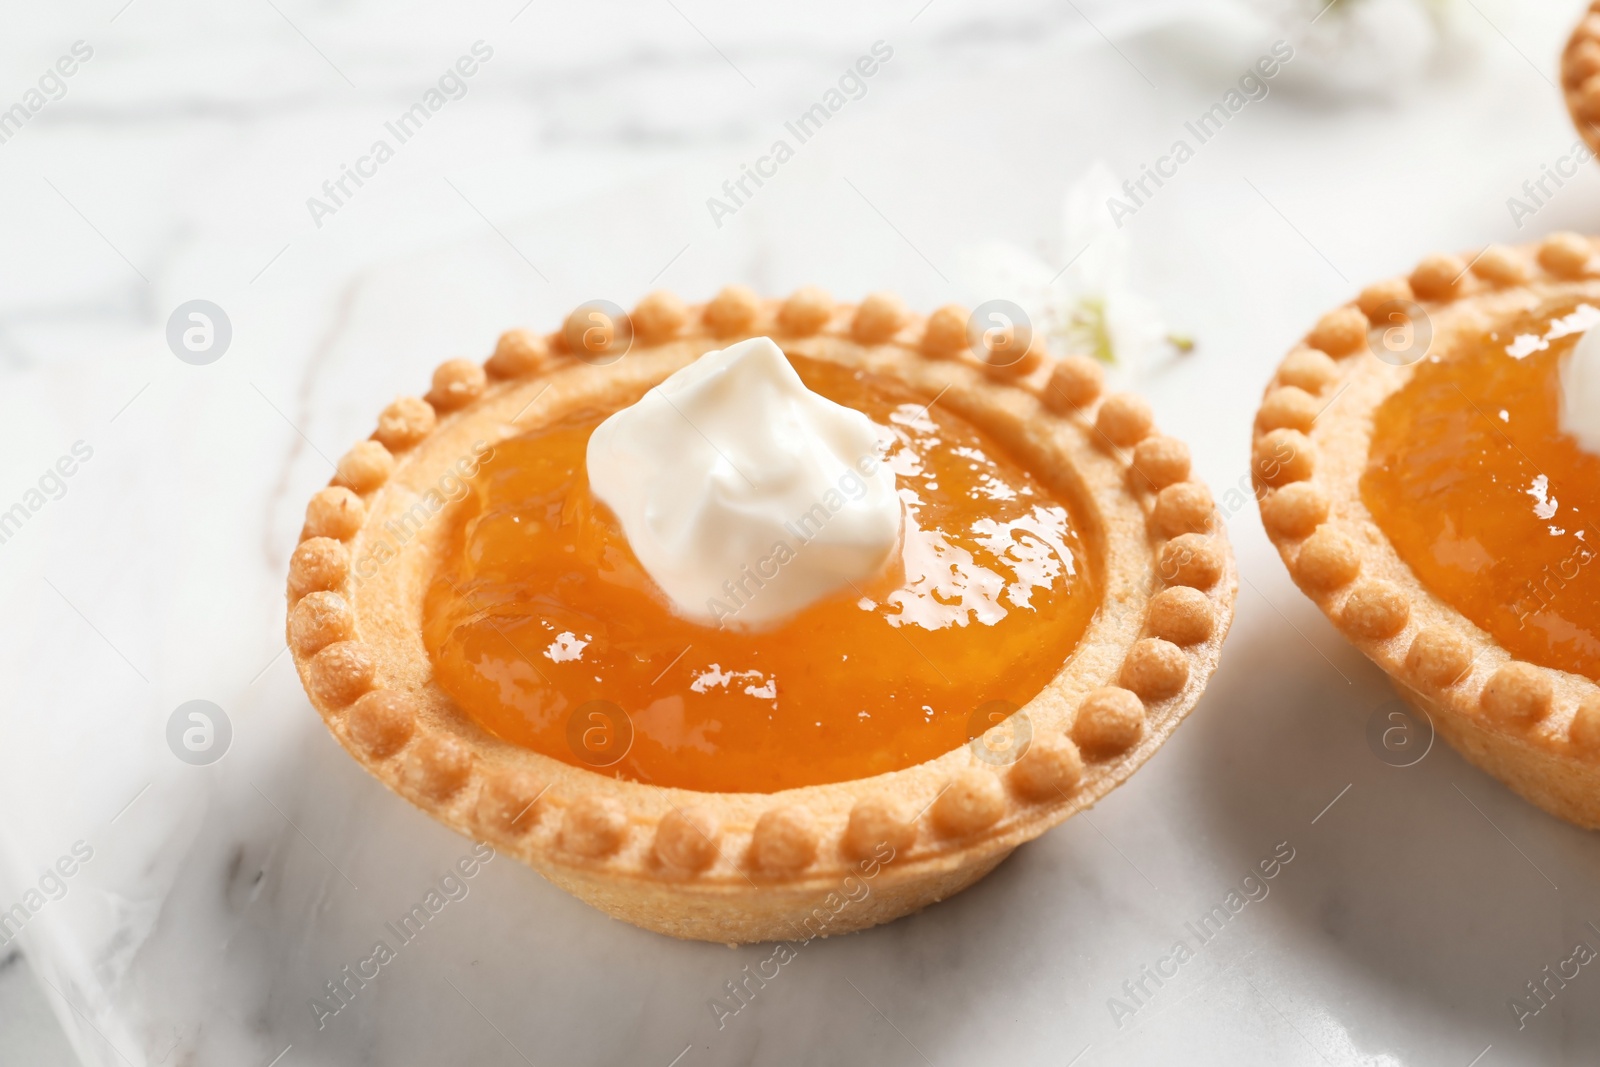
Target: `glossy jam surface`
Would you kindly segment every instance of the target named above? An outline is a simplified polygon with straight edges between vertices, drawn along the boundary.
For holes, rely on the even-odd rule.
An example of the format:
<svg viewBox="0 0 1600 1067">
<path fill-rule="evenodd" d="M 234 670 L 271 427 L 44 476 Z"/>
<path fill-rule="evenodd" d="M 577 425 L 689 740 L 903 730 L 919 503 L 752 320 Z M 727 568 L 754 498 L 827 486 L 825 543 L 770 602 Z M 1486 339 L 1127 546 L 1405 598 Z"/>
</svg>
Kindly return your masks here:
<svg viewBox="0 0 1600 1067">
<path fill-rule="evenodd" d="M 424 638 L 439 684 L 488 732 L 556 758 L 627 779 L 698 790 L 762 792 L 853 779 L 914 765 L 963 744 L 1042 690 L 1077 644 L 1099 604 L 1100 592 L 1079 523 L 1064 504 L 969 423 L 893 384 L 832 365 L 795 359 L 809 388 L 868 415 L 895 435 L 888 453 L 906 512 L 903 545 L 886 573 L 763 629 L 700 625 L 674 614 L 634 557 L 612 514 L 589 493 L 582 467 L 586 442 L 603 411 L 498 444 L 451 515 L 447 561 L 433 578 L 425 599 Z M 783 565 L 778 552 L 751 571 L 730 573 L 730 607 L 759 594 L 759 569 Z"/>
<path fill-rule="evenodd" d="M 1429 356 L 1408 383 L 1380 405 L 1362 487 L 1364 501 L 1404 561 L 1439 596 L 1488 633 L 1516 657 L 1600 679 L 1600 568 L 1595 562 L 1596 517 L 1600 515 L 1600 460 L 1559 430 L 1559 366 L 1585 328 L 1600 321 L 1596 307 L 1567 302 L 1514 318 L 1442 358 Z"/>
</svg>

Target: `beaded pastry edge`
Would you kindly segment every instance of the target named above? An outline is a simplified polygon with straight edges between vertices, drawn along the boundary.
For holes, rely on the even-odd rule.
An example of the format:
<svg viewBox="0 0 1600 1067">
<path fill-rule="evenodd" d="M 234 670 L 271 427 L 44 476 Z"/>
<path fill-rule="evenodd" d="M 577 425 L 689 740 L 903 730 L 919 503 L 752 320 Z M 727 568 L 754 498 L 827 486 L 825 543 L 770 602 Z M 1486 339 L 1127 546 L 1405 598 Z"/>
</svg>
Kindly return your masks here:
<svg viewBox="0 0 1600 1067">
<path fill-rule="evenodd" d="M 1562 92 L 1573 122 L 1592 152 L 1600 153 L 1600 0 L 1593 1 L 1588 12 L 1573 30 L 1561 58 Z"/>
<path fill-rule="evenodd" d="M 1581 676 L 1514 659 L 1487 634 L 1429 591 L 1397 555 L 1361 500 L 1358 483 L 1368 455 L 1375 406 L 1409 379 L 1412 368 L 1383 362 L 1368 350 L 1369 331 L 1384 328 L 1368 318 L 1393 301 L 1414 301 L 1431 320 L 1432 352 L 1447 348 L 1453 334 L 1481 330 L 1501 316 L 1567 294 L 1600 302 L 1600 260 L 1593 239 L 1559 232 L 1536 244 L 1516 247 L 1492 245 L 1472 256 L 1432 255 L 1410 273 L 1364 288 L 1354 301 L 1327 313 L 1283 361 L 1264 396 L 1254 424 L 1251 466 L 1264 526 L 1296 583 L 1352 642 L 1401 684 L 1407 696 L 1441 719 L 1435 725 L 1464 754 L 1543 808 L 1583 826 L 1600 827 L 1600 686 Z"/>
<path fill-rule="evenodd" d="M 993 767 L 962 748 L 915 767 L 872 778 L 770 794 L 697 793 L 622 781 L 496 740 L 469 722 L 435 687 L 419 640 L 404 664 L 370 642 L 392 620 L 364 619 L 353 589 L 352 552 L 392 481 L 438 434 L 531 382 L 580 373 L 587 320 L 577 311 L 552 335 L 509 330 L 483 364 L 456 358 L 439 365 L 426 396 L 399 398 L 382 411 L 374 433 L 341 457 L 331 483 L 312 497 L 288 576 L 287 639 L 306 691 L 336 738 L 377 778 L 443 822 L 518 856 L 570 891 L 618 917 L 677 936 L 736 942 L 790 937 L 817 897 L 876 855 L 891 850 L 878 903 L 838 922 L 829 933 L 885 921 L 970 885 L 1016 846 L 1099 799 L 1145 761 L 1200 696 L 1230 624 L 1237 583 L 1231 550 L 1209 490 L 1192 477 L 1187 447 L 1155 431 L 1149 405 L 1130 393 L 1105 394 L 1101 367 L 1086 357 L 1053 358 L 1037 345 L 1006 366 L 974 357 L 968 346 L 966 309 L 948 305 L 925 317 L 910 314 L 892 294 L 873 294 L 852 308 L 808 287 L 777 303 L 731 285 L 703 306 L 688 306 L 670 293 L 651 293 L 632 311 L 633 348 L 621 361 L 668 360 L 658 378 L 707 349 L 765 332 L 782 345 L 932 384 L 960 383 L 967 408 L 992 408 L 1044 434 L 1066 430 L 1094 444 L 1109 492 L 1128 496 L 1141 546 L 1106 592 L 1101 614 L 1133 615 L 1117 648 L 1068 657 L 1061 678 L 1077 672 L 1095 683 L 1064 707 L 1059 684 L 1023 708 L 1035 721 L 1032 743 L 1014 764 Z"/>
</svg>

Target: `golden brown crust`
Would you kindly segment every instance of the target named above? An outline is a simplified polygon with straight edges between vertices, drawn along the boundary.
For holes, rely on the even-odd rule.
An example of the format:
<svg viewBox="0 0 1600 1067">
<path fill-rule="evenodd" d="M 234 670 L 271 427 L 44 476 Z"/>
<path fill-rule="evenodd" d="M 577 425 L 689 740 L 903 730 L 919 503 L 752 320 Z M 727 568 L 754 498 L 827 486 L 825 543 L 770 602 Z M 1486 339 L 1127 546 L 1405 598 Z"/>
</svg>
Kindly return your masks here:
<svg viewBox="0 0 1600 1067">
<path fill-rule="evenodd" d="M 392 475 L 395 465 L 394 457 L 384 444 L 377 440 L 359 441 L 338 461 L 334 480 L 331 484 L 347 487 L 358 494 L 367 494 L 381 486 Z"/>
<path fill-rule="evenodd" d="M 637 338 L 645 344 L 655 344 L 669 339 L 677 334 L 688 321 L 688 309 L 677 295 L 666 291 L 657 291 L 649 294 L 640 301 L 631 316 L 633 329 Z"/>
<path fill-rule="evenodd" d="M 381 412 L 373 437 L 390 452 L 402 452 L 433 432 L 437 422 L 434 408 L 421 397 L 399 397 Z M 508 342 L 508 338 L 523 331 L 513 331 L 502 336 L 490 363 L 499 358 L 502 352 L 512 349 L 519 351 L 525 346 L 515 339 Z"/>
<path fill-rule="evenodd" d="M 866 797 L 854 804 L 850 811 L 841 846 L 842 852 L 846 857 L 859 860 L 871 856 L 880 845 L 889 847 L 897 854 L 910 850 L 918 835 L 917 814 L 906 800 L 886 792 Z"/>
<path fill-rule="evenodd" d="M 1149 404 L 1142 398 L 1130 393 L 1117 393 L 1109 396 L 1102 402 L 1095 423 L 1096 430 L 1106 443 L 1119 448 L 1132 448 L 1151 433 L 1153 416 Z"/>
<path fill-rule="evenodd" d="M 1274 389 L 1266 396 L 1257 414 L 1257 425 L 1262 430 L 1290 429 L 1303 432 L 1310 429 L 1321 409 L 1322 405 L 1317 398 L 1298 386 L 1288 385 Z"/>
<path fill-rule="evenodd" d="M 478 364 L 466 359 L 453 359 L 440 364 L 433 375 L 432 388 L 425 399 L 435 411 L 451 411 L 464 406 L 477 399 L 485 389 L 487 381 L 487 372 Z"/>
<path fill-rule="evenodd" d="M 1062 412 L 1086 408 L 1099 397 L 1104 384 L 1104 371 L 1101 365 L 1089 357 L 1081 355 L 1069 355 L 1056 364 L 1047 380 L 1043 395 L 1046 405 L 1055 411 Z"/>
<path fill-rule="evenodd" d="M 414 705 L 400 693 L 379 689 L 364 694 L 352 705 L 346 719 L 346 731 L 352 743 L 370 759 L 384 759 L 399 751 L 411 738 L 415 729 L 416 716 Z"/>
<path fill-rule="evenodd" d="M 1142 478 L 1151 490 L 1159 491 L 1189 479 L 1191 467 L 1190 453 L 1186 445 L 1178 439 L 1158 434 L 1152 434 L 1137 444 L 1133 450 L 1132 466 L 1135 473 Z"/>
<path fill-rule="evenodd" d="M 636 314 L 634 344 L 626 357 L 599 367 L 576 357 L 560 331 L 551 344 L 523 330 L 503 334 L 486 376 L 447 362 L 428 395 L 391 404 L 374 440 L 359 443 L 337 475 L 338 495 L 323 489 L 290 566 L 290 648 L 309 694 L 334 735 L 375 777 L 446 824 L 520 858 L 563 887 L 614 916 L 676 936 L 735 942 L 787 937 L 845 877 L 874 864 L 873 895 L 830 923 L 829 933 L 869 926 L 924 906 L 974 882 L 1019 845 L 1099 800 L 1147 759 L 1191 709 L 1215 666 L 1232 617 L 1237 580 L 1223 525 L 1181 442 L 1154 433 L 1149 405 L 1128 394 L 1103 397 L 1100 368 L 1077 357 L 1055 362 L 1039 352 L 1016 368 L 988 368 L 966 346 L 964 311 L 949 308 L 923 319 L 882 293 L 849 308 L 810 288 L 778 303 L 731 285 L 705 306 L 685 307 L 667 293 L 647 296 Z M 385 524 L 409 514 L 462 456 L 585 407 L 619 407 L 706 351 L 756 333 L 767 333 L 789 352 L 891 376 L 978 424 L 1077 509 L 1098 559 L 1103 606 L 1053 682 L 1022 709 L 1032 739 L 1008 767 L 968 745 L 914 767 L 861 780 L 767 794 L 699 793 L 618 780 L 489 737 L 436 686 L 420 634 L 422 592 L 444 549 L 444 522 L 434 518 L 401 545 L 384 536 Z"/>
<path fill-rule="evenodd" d="M 796 337 L 809 337 L 823 329 L 833 317 L 835 306 L 830 294 L 818 287 L 808 286 L 796 291 L 782 305 L 779 311 L 779 322 L 785 332 Z"/>
<path fill-rule="evenodd" d="M 1062 734 L 1047 734 L 1034 739 L 1027 751 L 1013 766 L 1009 778 L 1011 788 L 1025 800 L 1045 800 L 1057 795 L 1065 795 L 1076 789 L 1084 774 L 1085 766 L 1079 749 L 1071 739 Z"/>
<path fill-rule="evenodd" d="M 307 506 L 302 538 L 325 537 L 337 540 L 347 540 L 357 532 L 365 520 L 365 507 L 359 496 L 344 486 L 329 486 L 313 496 Z"/>
<path fill-rule="evenodd" d="M 1092 691 L 1084 698 L 1073 724 L 1072 739 L 1080 748 L 1093 754 L 1119 753 L 1128 750 L 1142 735 L 1145 725 L 1144 703 L 1130 690 L 1114 686 L 1105 686 Z"/>
<path fill-rule="evenodd" d="M 667 867 L 682 873 L 696 873 L 704 870 L 717 859 L 720 833 L 720 820 L 710 805 L 701 804 L 685 808 L 675 807 L 661 818 L 656 830 L 653 848 L 655 858 Z"/>
<path fill-rule="evenodd" d="M 1170 538 L 1188 532 L 1202 533 L 1209 530 L 1215 517 L 1215 507 L 1210 491 L 1202 482 L 1185 481 L 1170 485 L 1160 490 L 1156 497 L 1153 519 L 1159 532 Z"/>
<path fill-rule="evenodd" d="M 1592 3 L 1589 11 L 1574 29 L 1562 54 L 1561 69 L 1563 94 L 1572 120 L 1591 150 L 1600 154 L 1600 12 L 1600 4 Z"/>
<path fill-rule="evenodd" d="M 1409 700 L 1428 711 L 1440 733 L 1474 762 L 1544 809 L 1582 826 L 1600 828 L 1600 687 L 1587 678 L 1512 659 L 1492 638 L 1428 590 L 1400 559 L 1362 500 L 1360 487 L 1378 406 L 1410 379 L 1416 360 L 1401 365 L 1377 358 L 1386 321 L 1370 322 L 1373 349 L 1361 345 L 1338 359 L 1331 403 L 1309 425 L 1286 428 L 1267 410 L 1283 408 L 1284 370 L 1266 388 L 1252 446 L 1252 469 L 1264 526 L 1297 584 L 1359 648 L 1391 675 Z M 1600 268 L 1593 239 L 1558 233 L 1533 246 L 1492 246 L 1474 256 L 1429 256 L 1411 273 L 1409 282 L 1385 282 L 1368 288 L 1355 303 L 1334 313 L 1347 320 L 1399 299 L 1405 284 L 1422 303 L 1431 331 L 1430 354 L 1441 354 L 1502 318 L 1566 295 L 1600 302 Z M 1302 378 L 1301 346 L 1284 361 L 1291 377 Z M 1600 42 L 1600 16 L 1590 16 L 1592 38 Z"/>
<path fill-rule="evenodd" d="M 1150 602 L 1148 628 L 1153 635 L 1183 647 L 1198 644 L 1210 638 L 1214 632 L 1216 623 L 1215 614 L 1209 597 L 1198 590 L 1182 586 L 1173 586 L 1159 592 Z"/>
<path fill-rule="evenodd" d="M 345 599 L 337 593 L 330 591 L 313 591 L 302 597 L 288 613 L 287 644 L 300 655 L 312 656 L 333 642 L 348 640 L 354 633 L 354 617 Z"/>
<path fill-rule="evenodd" d="M 852 320 L 851 333 L 854 340 L 865 345 L 881 344 L 893 338 L 907 323 L 910 316 L 897 296 L 886 293 L 874 293 L 868 295 L 857 308 Z"/>
<path fill-rule="evenodd" d="M 959 305 L 945 305 L 934 311 L 925 323 L 921 346 L 924 353 L 935 358 L 943 358 L 953 356 L 968 346 L 967 326 L 969 318 L 969 310 Z"/>
<path fill-rule="evenodd" d="M 485 364 L 486 371 L 496 378 L 514 378 L 535 373 L 545 368 L 550 360 L 550 348 L 545 338 L 522 329 L 513 329 L 503 333 L 498 340 L 494 351 Z M 426 418 L 427 428 L 411 436 L 412 442 L 419 440 L 432 430 L 433 412 L 428 407 L 425 415 L 418 409 L 417 414 Z M 381 419 L 379 439 L 384 440 Z"/>
</svg>

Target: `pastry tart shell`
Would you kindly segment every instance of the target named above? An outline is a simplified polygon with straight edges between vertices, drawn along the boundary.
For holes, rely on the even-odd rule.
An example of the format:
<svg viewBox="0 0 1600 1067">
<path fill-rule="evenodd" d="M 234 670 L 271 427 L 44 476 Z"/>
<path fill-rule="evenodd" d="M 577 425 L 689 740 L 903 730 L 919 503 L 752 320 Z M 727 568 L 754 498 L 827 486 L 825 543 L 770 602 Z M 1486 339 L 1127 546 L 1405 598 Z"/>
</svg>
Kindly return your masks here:
<svg viewBox="0 0 1600 1067">
<path fill-rule="evenodd" d="M 1575 26 L 1562 53 L 1560 66 L 1563 96 L 1573 123 L 1592 153 L 1600 153 L 1600 3 L 1592 3 L 1584 18 Z M 1563 173 L 1561 178 L 1573 176 Z"/>
<path fill-rule="evenodd" d="M 1252 471 L 1264 526 L 1296 584 L 1358 648 L 1383 669 L 1409 703 L 1425 712 L 1438 733 L 1472 762 L 1542 809 L 1585 828 L 1600 828 L 1600 686 L 1580 675 L 1515 660 L 1496 640 L 1431 591 L 1405 564 L 1364 503 L 1360 490 L 1379 404 L 1409 381 L 1424 353 L 1412 352 L 1404 359 L 1381 359 L 1383 327 L 1403 317 L 1432 327 L 1428 354 L 1446 353 L 1511 315 L 1565 297 L 1600 303 L 1600 266 L 1592 239 L 1564 232 L 1523 247 L 1492 246 L 1474 254 L 1429 256 L 1411 274 L 1370 285 L 1353 302 L 1327 313 L 1285 359 L 1265 392 L 1253 431 Z"/>
<path fill-rule="evenodd" d="M 1153 430 L 1147 405 L 1129 394 L 1103 394 L 1097 368 L 1084 359 L 1055 360 L 1034 348 L 1008 367 L 990 365 L 968 352 L 959 308 L 914 316 L 885 294 L 840 307 L 810 289 L 779 303 L 732 286 L 706 305 L 689 307 L 667 294 L 652 294 L 631 315 L 632 348 L 616 358 L 585 353 L 582 320 L 547 337 L 512 330 L 484 366 L 460 359 L 442 364 L 426 397 L 403 398 L 386 409 L 373 436 L 346 454 L 331 485 L 313 497 L 289 573 L 288 641 L 307 694 L 336 740 L 376 778 L 442 823 L 518 858 L 570 893 L 614 917 L 672 936 L 730 943 L 811 938 L 863 928 L 918 910 L 974 883 L 1020 845 L 1102 798 L 1148 759 L 1191 709 L 1216 665 L 1233 612 L 1237 576 L 1223 525 L 1204 486 L 1190 478 L 1187 449 Z M 1023 708 L 1033 739 L 1017 759 L 997 763 L 977 741 L 916 766 L 859 780 L 766 793 L 707 793 L 622 780 L 502 741 L 479 728 L 436 684 L 421 635 L 422 600 L 445 546 L 447 526 L 432 503 L 464 457 L 580 409 L 616 410 L 706 351 L 761 334 L 793 354 L 860 367 L 892 378 L 975 423 L 1073 507 L 1097 562 L 1104 597 L 1098 612 L 1051 682 Z"/>
</svg>

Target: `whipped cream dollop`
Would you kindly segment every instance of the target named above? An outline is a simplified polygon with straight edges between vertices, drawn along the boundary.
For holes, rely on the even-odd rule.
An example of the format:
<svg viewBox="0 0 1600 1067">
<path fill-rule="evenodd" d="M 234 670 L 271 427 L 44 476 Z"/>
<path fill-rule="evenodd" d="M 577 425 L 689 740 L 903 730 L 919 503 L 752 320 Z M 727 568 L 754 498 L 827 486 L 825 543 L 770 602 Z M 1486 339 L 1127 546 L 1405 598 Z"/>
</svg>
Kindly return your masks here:
<svg viewBox="0 0 1600 1067">
<path fill-rule="evenodd" d="M 893 472 L 883 459 L 879 442 L 890 437 L 863 414 L 809 391 L 775 342 L 759 336 L 704 355 L 598 425 L 588 443 L 586 461 L 591 490 L 615 513 L 636 557 L 682 617 L 712 625 L 758 626 L 783 618 L 832 593 L 879 573 L 899 543 L 903 515 Z"/>
<path fill-rule="evenodd" d="M 1592 454 L 1600 455 L 1600 327 L 1590 326 L 1560 365 L 1560 387 L 1559 424 L 1561 431 L 1573 437 L 1582 449 Z"/>
</svg>

